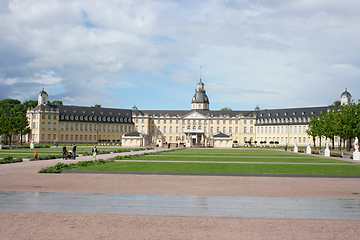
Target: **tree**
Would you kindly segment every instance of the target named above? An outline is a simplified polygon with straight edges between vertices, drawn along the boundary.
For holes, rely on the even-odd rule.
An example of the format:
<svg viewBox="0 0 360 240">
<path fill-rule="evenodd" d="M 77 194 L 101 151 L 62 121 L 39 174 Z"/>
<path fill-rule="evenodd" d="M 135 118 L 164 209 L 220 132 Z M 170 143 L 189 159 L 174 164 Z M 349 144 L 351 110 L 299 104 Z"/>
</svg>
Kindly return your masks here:
<svg viewBox="0 0 360 240">
<path fill-rule="evenodd" d="M 26 109 L 29 109 L 34 108 L 38 105 L 38 101 L 32 100 L 27 100 L 29 101 L 25 101 L 23 104 Z"/>
<path fill-rule="evenodd" d="M 96 104 L 93 106 L 90 107 L 101 108 L 101 105 L 100 104 Z"/>
<path fill-rule="evenodd" d="M 336 108 L 340 108 L 341 106 L 341 101 L 338 100 L 334 101 L 335 102 L 331 105 L 334 106 Z"/>
<path fill-rule="evenodd" d="M 51 105 L 59 105 L 57 106 L 62 105 L 63 105 L 63 102 L 60 100 L 54 100 L 54 101 L 50 103 L 48 100 L 48 104 Z"/>
<path fill-rule="evenodd" d="M 21 102 L 19 100 L 13 99 L 7 99 L 3 100 L 0 100 L 0 108 L 4 110 L 5 111 L 9 111 L 14 107 L 17 105 L 21 105 Z"/>
<path fill-rule="evenodd" d="M 220 111 L 232 111 L 232 109 L 227 107 L 223 107 L 225 108 L 220 109 Z"/>
<path fill-rule="evenodd" d="M 13 127 L 14 125 L 13 134 L 20 134 L 20 141 L 22 145 L 22 135 L 30 133 L 30 130 L 28 126 L 29 124 L 26 114 L 20 111 L 12 110 L 11 113 L 11 118 L 13 122 L 14 120 Z"/>
</svg>

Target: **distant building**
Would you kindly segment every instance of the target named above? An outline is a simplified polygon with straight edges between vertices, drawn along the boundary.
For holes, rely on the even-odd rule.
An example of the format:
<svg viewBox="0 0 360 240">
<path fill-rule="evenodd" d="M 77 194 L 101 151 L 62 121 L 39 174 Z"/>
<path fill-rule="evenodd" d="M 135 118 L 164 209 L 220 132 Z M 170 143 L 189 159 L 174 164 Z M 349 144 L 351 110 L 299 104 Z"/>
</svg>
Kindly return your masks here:
<svg viewBox="0 0 360 240">
<path fill-rule="evenodd" d="M 33 139 L 35 143 L 74 143 L 72 142 L 91 144 L 97 143 L 101 139 L 106 139 L 112 142 L 121 141 L 123 145 L 136 146 L 175 144 L 183 144 L 188 147 L 196 146 L 213 147 L 231 147 L 234 141 L 243 146 L 248 141 L 260 143 L 284 145 L 292 145 L 296 142 L 298 146 L 306 146 L 310 138 L 306 132 L 311 117 L 330 110 L 332 106 L 262 110 L 257 106 L 253 111 L 209 111 L 210 103 L 205 91 L 205 85 L 200 79 L 191 102 L 191 110 L 140 110 L 135 106 L 131 109 L 120 109 L 88 107 L 47 105 L 48 94 L 43 89 L 38 95 L 38 107 L 28 110 L 27 114 L 32 132 L 29 141 Z M 351 94 L 346 91 L 341 94 L 341 104 L 347 104 L 351 102 Z M 337 146 L 337 138 L 334 142 Z"/>
</svg>

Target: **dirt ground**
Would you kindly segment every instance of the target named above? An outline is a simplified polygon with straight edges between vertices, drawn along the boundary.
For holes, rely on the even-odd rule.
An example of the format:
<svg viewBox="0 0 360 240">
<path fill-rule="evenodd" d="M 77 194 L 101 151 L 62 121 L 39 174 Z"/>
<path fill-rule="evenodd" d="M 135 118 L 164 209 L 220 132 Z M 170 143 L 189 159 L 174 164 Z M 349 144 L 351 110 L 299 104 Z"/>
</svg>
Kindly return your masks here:
<svg viewBox="0 0 360 240">
<path fill-rule="evenodd" d="M 7 239 L 359 239 L 360 233 L 360 221 L 308 220 L 229 218 L 187 217 L 143 216 L 109 215 L 97 214 L 32 213 L 16 212 L 0 212 L 0 239 Z M 0 191 L 53 192 L 132 194 L 213 196 L 266 197 L 309 198 L 360 199 L 360 179 L 332 178 L 286 178 L 264 177 L 236 177 L 188 176 L 130 175 L 90 174 L 38 174 L 37 171 L 44 167 L 55 165 L 59 160 L 47 160 L 49 161 L 26 162 L 0 165 Z"/>
</svg>

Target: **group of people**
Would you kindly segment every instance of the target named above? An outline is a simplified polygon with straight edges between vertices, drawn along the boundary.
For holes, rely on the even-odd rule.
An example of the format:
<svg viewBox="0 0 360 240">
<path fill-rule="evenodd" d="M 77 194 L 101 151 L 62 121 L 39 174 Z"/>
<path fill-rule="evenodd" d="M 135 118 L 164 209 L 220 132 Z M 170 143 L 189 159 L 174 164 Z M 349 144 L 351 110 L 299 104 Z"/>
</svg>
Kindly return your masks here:
<svg viewBox="0 0 360 240">
<path fill-rule="evenodd" d="M 76 149 L 77 147 L 75 143 L 74 143 L 72 147 L 72 152 L 70 153 L 67 151 L 66 144 L 63 145 L 62 151 L 63 155 L 63 159 L 67 160 L 69 157 L 69 159 L 73 158 L 75 161 L 76 157 Z M 92 153 L 94 160 L 96 160 L 96 156 L 98 152 L 95 144 L 94 147 L 92 149 Z"/>
</svg>

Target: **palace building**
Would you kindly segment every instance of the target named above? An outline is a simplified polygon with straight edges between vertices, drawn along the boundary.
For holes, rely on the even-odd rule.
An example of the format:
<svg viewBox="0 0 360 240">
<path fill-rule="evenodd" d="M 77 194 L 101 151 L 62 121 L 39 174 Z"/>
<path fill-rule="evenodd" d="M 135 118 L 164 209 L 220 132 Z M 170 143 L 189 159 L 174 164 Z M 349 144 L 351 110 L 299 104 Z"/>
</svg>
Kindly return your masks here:
<svg viewBox="0 0 360 240">
<path fill-rule="evenodd" d="M 277 143 L 277 145 L 292 145 L 296 142 L 298 146 L 306 146 L 310 138 L 306 132 L 310 119 L 315 115 L 328 112 L 334 106 L 261 110 L 257 107 L 251 111 L 216 111 L 210 110 L 210 101 L 206 94 L 204 83 L 200 80 L 191 101 L 191 110 L 140 110 L 135 106 L 131 109 L 120 109 L 88 107 L 47 105 L 48 94 L 43 89 L 38 96 L 38 105 L 34 108 L 28 110 L 27 115 L 32 132 L 29 140 L 33 139 L 34 143 L 74 143 L 72 142 L 91 144 L 97 143 L 101 139 L 105 139 L 111 142 L 120 142 L 124 146 L 141 146 L 171 144 L 183 144 L 187 147 L 199 146 L 204 147 L 232 147 L 234 143 L 244 145 L 247 141 L 270 144 Z M 348 104 L 351 100 L 351 94 L 346 90 L 341 95 L 341 104 Z M 338 145 L 337 138 L 334 145 Z"/>
</svg>

